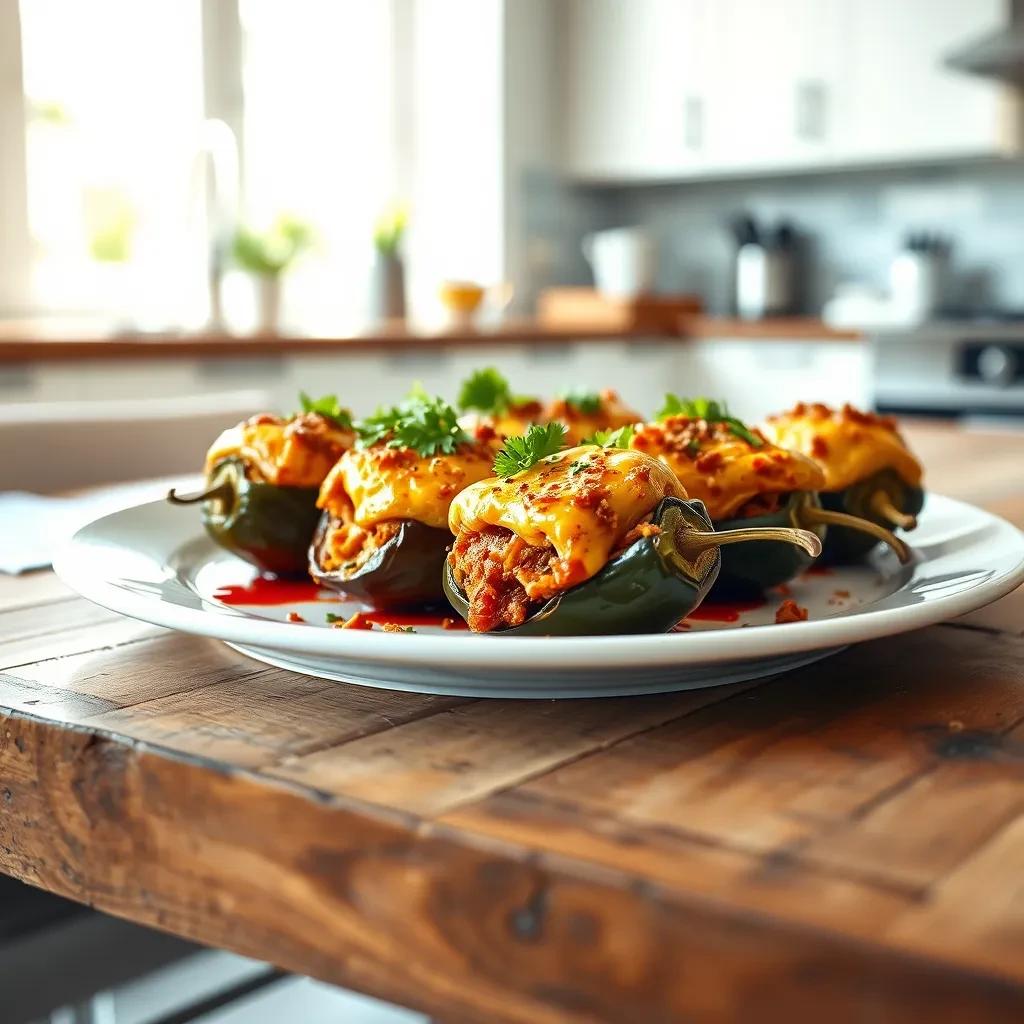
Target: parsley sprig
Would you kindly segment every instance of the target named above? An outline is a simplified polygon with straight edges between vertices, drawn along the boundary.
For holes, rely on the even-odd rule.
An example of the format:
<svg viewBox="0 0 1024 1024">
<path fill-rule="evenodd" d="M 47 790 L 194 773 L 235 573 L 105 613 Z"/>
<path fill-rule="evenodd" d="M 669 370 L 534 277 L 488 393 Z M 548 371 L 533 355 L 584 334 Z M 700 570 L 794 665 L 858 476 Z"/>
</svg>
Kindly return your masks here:
<svg viewBox="0 0 1024 1024">
<path fill-rule="evenodd" d="M 507 379 L 494 367 L 485 367 L 475 371 L 462 383 L 459 394 L 458 405 L 461 410 L 477 410 L 484 413 L 498 415 L 506 411 L 513 401 L 511 390 Z"/>
<path fill-rule="evenodd" d="M 629 424 L 613 430 L 598 430 L 592 435 L 581 442 L 585 445 L 597 445 L 603 448 L 613 448 L 628 449 L 634 434 L 634 428 Z"/>
<path fill-rule="evenodd" d="M 508 438 L 496 457 L 492 468 L 496 475 L 506 479 L 530 468 L 545 458 L 555 454 L 566 444 L 567 430 L 564 424 L 554 422 L 544 425 L 532 425 L 525 435 Z"/>
<path fill-rule="evenodd" d="M 560 393 L 561 399 L 568 405 L 580 413 L 586 415 L 592 415 L 601 411 L 602 401 L 600 394 L 580 388 L 574 388 Z"/>
<path fill-rule="evenodd" d="M 662 407 L 658 412 L 656 418 L 661 421 L 673 416 L 682 416 L 692 419 L 702 419 L 709 423 L 722 423 L 729 431 L 755 448 L 762 446 L 764 442 L 739 419 L 730 415 L 726 403 L 702 397 L 691 399 L 683 399 L 672 393 L 667 393 Z"/>
<path fill-rule="evenodd" d="M 428 395 L 421 387 L 416 387 L 408 397 L 396 406 L 379 408 L 374 414 L 356 423 L 355 427 L 361 448 L 382 442 L 392 448 L 410 448 L 425 458 L 439 453 L 450 454 L 454 452 L 459 444 L 471 440 L 459 424 L 457 411 L 441 397 Z"/>
<path fill-rule="evenodd" d="M 299 397 L 302 414 L 315 413 L 333 421 L 342 429 L 351 429 L 353 424 L 349 411 L 341 406 L 336 395 L 332 394 L 313 399 L 303 391 L 299 391 Z"/>
</svg>

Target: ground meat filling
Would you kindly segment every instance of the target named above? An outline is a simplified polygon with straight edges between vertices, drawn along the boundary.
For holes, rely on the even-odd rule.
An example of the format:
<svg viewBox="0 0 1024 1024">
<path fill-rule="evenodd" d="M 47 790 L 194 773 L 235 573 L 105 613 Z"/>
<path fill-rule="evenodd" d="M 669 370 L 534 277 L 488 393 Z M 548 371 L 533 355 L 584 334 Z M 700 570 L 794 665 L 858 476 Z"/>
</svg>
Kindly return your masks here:
<svg viewBox="0 0 1024 1024">
<path fill-rule="evenodd" d="M 318 561 L 321 571 L 339 573 L 350 576 L 359 570 L 376 551 L 397 534 L 401 526 L 401 520 L 388 520 L 365 528 L 353 523 L 332 517 L 318 552 Z"/>
<path fill-rule="evenodd" d="M 477 632 L 489 632 L 521 625 L 548 598 L 530 597 L 528 591 L 535 591 L 537 583 L 550 575 L 552 560 L 558 558 L 553 548 L 531 546 L 505 528 L 489 526 L 480 532 L 462 532 L 453 546 L 452 566 L 455 579 L 467 596 L 470 605 L 468 622 L 471 629 Z"/>
</svg>

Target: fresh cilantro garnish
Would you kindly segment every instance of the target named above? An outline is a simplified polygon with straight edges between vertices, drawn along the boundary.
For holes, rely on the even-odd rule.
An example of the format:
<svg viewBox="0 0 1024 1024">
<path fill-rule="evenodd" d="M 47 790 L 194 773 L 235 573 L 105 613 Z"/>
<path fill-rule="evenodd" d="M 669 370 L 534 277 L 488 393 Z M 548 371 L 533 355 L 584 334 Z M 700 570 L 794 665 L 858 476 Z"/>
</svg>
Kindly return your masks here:
<svg viewBox="0 0 1024 1024">
<path fill-rule="evenodd" d="M 427 395 L 421 387 L 416 387 L 404 401 L 390 408 L 379 408 L 373 415 L 354 424 L 362 448 L 384 441 L 391 448 L 411 448 L 424 457 L 440 453 L 451 454 L 459 444 L 470 441 L 469 435 L 460 427 L 456 410 L 440 397 Z"/>
<path fill-rule="evenodd" d="M 459 392 L 458 405 L 461 410 L 473 409 L 484 413 L 501 414 L 512 404 L 513 400 L 509 383 L 494 366 L 475 370 L 462 384 Z"/>
<path fill-rule="evenodd" d="M 325 619 L 326 623 L 331 624 L 336 623 L 334 622 L 344 621 L 345 616 L 341 616 L 330 612 L 326 612 Z"/>
<path fill-rule="evenodd" d="M 543 459 L 556 453 L 564 446 L 568 429 L 561 423 L 554 422 L 546 425 L 532 425 L 525 435 L 508 438 L 495 460 L 493 466 L 494 473 L 504 479 L 530 468 Z"/>
<path fill-rule="evenodd" d="M 705 398 L 683 399 L 673 393 L 667 393 L 663 405 L 656 417 L 659 422 L 673 416 L 682 416 L 692 419 L 702 419 L 709 423 L 722 423 L 736 436 L 756 448 L 763 445 L 763 440 L 755 434 L 739 419 L 730 415 L 726 403 Z"/>
<path fill-rule="evenodd" d="M 581 442 L 585 445 L 597 445 L 603 448 L 613 448 L 628 449 L 635 430 L 630 424 L 614 430 L 598 430 L 592 435 Z"/>
<path fill-rule="evenodd" d="M 299 396 L 302 413 L 315 413 L 332 420 L 342 429 L 351 429 L 352 421 L 350 413 L 340 405 L 336 395 L 326 395 L 317 399 L 313 399 L 303 391 L 299 391 Z"/>
<path fill-rule="evenodd" d="M 591 463 L 591 460 L 586 457 L 575 459 L 570 468 L 570 476 L 576 477 L 575 476 L 585 471 Z"/>
<path fill-rule="evenodd" d="M 564 392 L 560 396 L 568 405 L 580 413 L 587 415 L 592 415 L 601 411 L 602 405 L 601 396 L 597 393 L 578 388 L 574 388 Z"/>
</svg>

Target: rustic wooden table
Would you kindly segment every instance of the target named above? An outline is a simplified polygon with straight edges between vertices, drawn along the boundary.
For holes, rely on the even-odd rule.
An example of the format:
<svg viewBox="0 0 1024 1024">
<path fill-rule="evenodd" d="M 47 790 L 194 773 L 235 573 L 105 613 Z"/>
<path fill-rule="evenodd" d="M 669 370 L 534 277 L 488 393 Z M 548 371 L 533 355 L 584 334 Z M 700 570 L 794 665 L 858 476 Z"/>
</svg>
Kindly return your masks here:
<svg viewBox="0 0 1024 1024">
<path fill-rule="evenodd" d="M 48 573 L 0 582 L 0 869 L 28 882 L 127 918 L 426 1010 L 447 1021 L 516 1022 L 823 1021 L 1016 1021 L 1024 1020 L 1024 591 L 956 622 L 869 644 L 766 683 L 648 698 L 534 702 L 447 699 L 342 686 L 261 666 L 217 643 L 125 620 L 72 596 Z M 1024 526 L 1024 435 L 980 436 L 922 427 L 912 431 L 935 489 L 976 500 Z"/>
</svg>

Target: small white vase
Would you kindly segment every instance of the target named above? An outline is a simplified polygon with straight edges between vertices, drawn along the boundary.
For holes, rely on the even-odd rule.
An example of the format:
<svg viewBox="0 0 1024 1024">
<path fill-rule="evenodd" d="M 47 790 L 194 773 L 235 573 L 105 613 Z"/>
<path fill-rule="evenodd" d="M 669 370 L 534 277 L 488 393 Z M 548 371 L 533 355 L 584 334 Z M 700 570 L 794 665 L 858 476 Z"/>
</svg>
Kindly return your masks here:
<svg viewBox="0 0 1024 1024">
<path fill-rule="evenodd" d="M 257 334 L 274 334 L 279 333 L 281 305 L 281 280 L 280 275 L 259 274 L 255 278 L 256 305 L 257 317 L 256 324 Z"/>
</svg>

